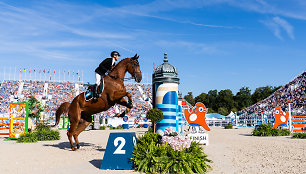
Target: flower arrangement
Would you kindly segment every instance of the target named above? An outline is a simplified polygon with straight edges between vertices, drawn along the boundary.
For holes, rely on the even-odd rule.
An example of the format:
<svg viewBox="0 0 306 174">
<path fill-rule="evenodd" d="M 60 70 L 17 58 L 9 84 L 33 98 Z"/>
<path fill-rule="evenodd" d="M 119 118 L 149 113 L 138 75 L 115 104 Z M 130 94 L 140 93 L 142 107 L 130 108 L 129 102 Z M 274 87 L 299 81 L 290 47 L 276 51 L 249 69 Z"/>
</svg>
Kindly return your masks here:
<svg viewBox="0 0 306 174">
<path fill-rule="evenodd" d="M 199 146 L 199 144 L 195 142 L 191 142 L 189 145 L 190 140 L 182 135 L 179 134 L 173 131 L 169 128 L 165 130 L 166 135 L 162 137 L 161 135 L 155 133 L 149 132 L 143 136 L 137 138 L 137 144 L 134 148 L 133 155 L 135 156 L 130 159 L 134 165 L 136 171 L 147 173 L 206 173 L 211 168 L 206 162 L 212 162 L 211 160 L 207 159 L 207 155 L 203 152 L 203 148 Z"/>
<path fill-rule="evenodd" d="M 185 148 L 189 148 L 191 144 L 191 141 L 189 137 L 177 132 L 173 131 L 171 127 L 167 127 L 164 132 L 164 135 L 161 140 L 162 144 L 166 144 L 170 145 L 173 149 L 173 150 L 177 150 L 181 151 Z"/>
</svg>

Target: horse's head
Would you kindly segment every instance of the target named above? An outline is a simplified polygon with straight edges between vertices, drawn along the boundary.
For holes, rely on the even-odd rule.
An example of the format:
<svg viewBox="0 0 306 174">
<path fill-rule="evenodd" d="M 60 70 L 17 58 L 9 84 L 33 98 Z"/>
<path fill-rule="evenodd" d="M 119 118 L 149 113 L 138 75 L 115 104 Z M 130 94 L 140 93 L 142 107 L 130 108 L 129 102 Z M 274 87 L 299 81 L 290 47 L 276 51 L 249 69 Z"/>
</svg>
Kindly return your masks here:
<svg viewBox="0 0 306 174">
<path fill-rule="evenodd" d="M 135 81 L 139 83 L 140 81 L 141 83 L 142 77 L 142 73 L 140 69 L 140 66 L 138 60 L 139 57 L 136 53 L 135 56 L 130 58 L 130 63 L 129 61 L 127 69 L 128 71 L 132 76 L 135 80 Z"/>
</svg>

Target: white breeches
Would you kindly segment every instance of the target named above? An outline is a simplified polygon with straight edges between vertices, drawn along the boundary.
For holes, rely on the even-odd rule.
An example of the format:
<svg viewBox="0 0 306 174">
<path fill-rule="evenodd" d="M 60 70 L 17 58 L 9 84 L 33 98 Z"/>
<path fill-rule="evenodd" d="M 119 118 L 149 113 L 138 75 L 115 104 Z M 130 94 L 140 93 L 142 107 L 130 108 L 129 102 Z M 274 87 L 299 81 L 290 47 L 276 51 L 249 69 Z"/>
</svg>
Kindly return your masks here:
<svg viewBox="0 0 306 174">
<path fill-rule="evenodd" d="M 102 76 L 97 73 L 95 73 L 96 79 L 96 83 L 99 87 L 100 84 L 100 81 L 102 77 Z"/>
</svg>

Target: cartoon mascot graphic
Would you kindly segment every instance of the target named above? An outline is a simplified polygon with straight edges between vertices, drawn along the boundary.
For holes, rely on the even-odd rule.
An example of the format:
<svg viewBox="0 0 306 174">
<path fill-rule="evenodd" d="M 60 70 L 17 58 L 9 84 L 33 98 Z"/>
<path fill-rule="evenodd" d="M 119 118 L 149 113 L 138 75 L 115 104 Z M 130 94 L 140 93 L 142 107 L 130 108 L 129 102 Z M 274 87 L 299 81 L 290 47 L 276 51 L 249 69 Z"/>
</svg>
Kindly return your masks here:
<svg viewBox="0 0 306 174">
<path fill-rule="evenodd" d="M 280 107 L 276 107 L 275 110 L 274 114 L 275 116 L 275 120 L 273 128 L 277 128 L 278 126 L 282 126 L 286 125 L 287 122 L 289 118 L 289 112 L 283 113 L 283 112 Z"/>
<path fill-rule="evenodd" d="M 196 103 L 195 107 L 190 109 L 191 110 L 185 109 L 184 114 L 185 112 L 185 117 L 190 126 L 202 126 L 205 130 L 210 131 L 210 129 L 207 125 L 205 121 L 205 116 L 207 112 L 207 110 L 204 104 L 199 102 L 197 103 Z"/>
</svg>

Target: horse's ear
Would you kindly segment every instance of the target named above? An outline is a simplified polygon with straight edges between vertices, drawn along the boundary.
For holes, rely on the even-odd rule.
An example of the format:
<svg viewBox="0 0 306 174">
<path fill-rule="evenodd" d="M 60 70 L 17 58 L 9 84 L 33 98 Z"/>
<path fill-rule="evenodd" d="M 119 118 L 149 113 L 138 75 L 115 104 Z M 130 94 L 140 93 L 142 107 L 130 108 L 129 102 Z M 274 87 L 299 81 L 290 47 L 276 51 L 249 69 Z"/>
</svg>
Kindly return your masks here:
<svg viewBox="0 0 306 174">
<path fill-rule="evenodd" d="M 134 56 L 134 57 L 131 58 L 133 59 L 138 59 L 139 57 L 137 54 L 137 52 Z"/>
</svg>

